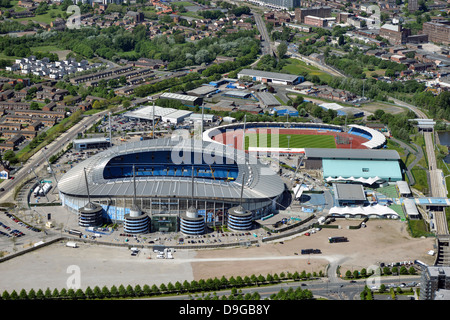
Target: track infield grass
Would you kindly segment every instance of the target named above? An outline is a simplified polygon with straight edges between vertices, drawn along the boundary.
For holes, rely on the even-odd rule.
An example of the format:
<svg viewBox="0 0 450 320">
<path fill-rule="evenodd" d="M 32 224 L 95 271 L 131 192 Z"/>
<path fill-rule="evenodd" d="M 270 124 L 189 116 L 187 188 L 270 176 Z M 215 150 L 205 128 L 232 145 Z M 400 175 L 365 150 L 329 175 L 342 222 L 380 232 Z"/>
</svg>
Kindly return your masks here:
<svg viewBox="0 0 450 320">
<path fill-rule="evenodd" d="M 282 134 L 246 133 L 245 138 L 245 147 L 247 151 L 249 146 L 254 147 L 265 147 L 288 148 L 336 148 L 335 138 L 331 135 L 312 135 L 290 134 Z"/>
</svg>

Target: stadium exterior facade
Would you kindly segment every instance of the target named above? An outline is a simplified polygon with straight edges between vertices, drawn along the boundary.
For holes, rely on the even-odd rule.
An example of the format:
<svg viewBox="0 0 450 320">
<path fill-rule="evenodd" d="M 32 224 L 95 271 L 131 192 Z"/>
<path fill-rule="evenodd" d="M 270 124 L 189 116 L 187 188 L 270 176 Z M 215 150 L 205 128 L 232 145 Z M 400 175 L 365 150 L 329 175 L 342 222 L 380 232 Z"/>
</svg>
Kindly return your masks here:
<svg viewBox="0 0 450 320">
<path fill-rule="evenodd" d="M 261 164 L 255 157 L 220 143 L 181 139 L 159 139 L 139 141 L 116 146 L 91 157 L 69 170 L 58 183 L 62 205 L 76 213 L 88 203 L 88 195 L 91 202 L 101 205 L 104 210 L 104 218 L 112 222 L 122 223 L 132 208 L 136 205 L 151 218 L 152 231 L 178 231 L 182 217 L 193 206 L 197 211 L 197 215 L 204 218 L 205 225 L 214 226 L 226 225 L 228 210 L 241 204 L 244 209 L 250 211 L 254 220 L 272 213 L 276 208 L 276 203 L 285 190 L 284 182 L 268 167 Z M 84 170 L 86 170 L 87 184 L 83 178 Z"/>
</svg>

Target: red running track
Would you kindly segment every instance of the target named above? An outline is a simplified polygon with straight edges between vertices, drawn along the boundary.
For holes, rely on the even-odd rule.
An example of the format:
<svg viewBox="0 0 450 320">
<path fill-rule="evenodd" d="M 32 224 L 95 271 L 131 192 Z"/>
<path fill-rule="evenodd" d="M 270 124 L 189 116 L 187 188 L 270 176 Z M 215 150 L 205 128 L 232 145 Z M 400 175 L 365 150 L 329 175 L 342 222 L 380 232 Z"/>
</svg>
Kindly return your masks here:
<svg viewBox="0 0 450 320">
<path fill-rule="evenodd" d="M 322 130 L 305 129 L 263 128 L 253 128 L 251 129 L 247 129 L 246 133 L 280 134 L 301 135 L 330 135 L 335 136 L 336 148 L 345 149 L 369 149 L 363 145 L 361 145 L 369 140 L 362 137 L 342 132 L 338 132 Z M 230 130 L 229 132 L 225 132 L 211 138 L 212 139 L 223 144 L 235 147 L 237 149 L 242 150 L 242 137 L 243 129 L 238 129 L 236 130 Z M 349 138 L 351 143 L 345 144 L 339 144 L 336 142 L 336 138 L 337 134 L 343 138 Z"/>
</svg>

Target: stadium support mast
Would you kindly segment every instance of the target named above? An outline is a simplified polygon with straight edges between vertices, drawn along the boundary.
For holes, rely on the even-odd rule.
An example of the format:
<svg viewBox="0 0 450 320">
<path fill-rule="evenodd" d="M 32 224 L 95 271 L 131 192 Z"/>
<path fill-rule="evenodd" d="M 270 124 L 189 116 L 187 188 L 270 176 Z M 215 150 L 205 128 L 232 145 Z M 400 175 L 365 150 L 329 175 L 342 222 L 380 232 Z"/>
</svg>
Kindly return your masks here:
<svg viewBox="0 0 450 320">
<path fill-rule="evenodd" d="M 89 190 L 87 177 L 86 173 L 86 169 L 84 168 L 83 167 L 85 181 L 86 187 L 88 198 L 88 203 L 92 202 L 90 200 L 90 195 Z"/>
<path fill-rule="evenodd" d="M 202 110 L 201 125 L 200 140 L 204 139 L 203 138 L 202 135 L 203 137 L 204 123 L 204 102 L 202 105 Z"/>
<path fill-rule="evenodd" d="M 242 182 L 240 196 L 240 206 L 242 206 L 243 191 L 244 189 L 245 173 L 243 173 Z"/>
<path fill-rule="evenodd" d="M 245 138 L 246 122 L 246 115 L 244 115 L 244 122 L 243 131 L 242 138 L 243 136 L 242 143 L 242 151 L 245 152 Z"/>
<path fill-rule="evenodd" d="M 152 139 L 156 138 L 154 137 L 155 127 L 155 102 L 153 102 L 152 113 Z"/>
<path fill-rule="evenodd" d="M 195 207 L 194 204 L 194 185 L 195 187 L 194 180 L 194 166 L 192 166 L 192 174 L 191 189 L 191 196 L 192 206 Z"/>
<path fill-rule="evenodd" d="M 56 183 L 56 187 L 58 183 L 58 181 L 55 174 L 53 169 L 50 163 L 48 158 L 47 157 L 46 152 L 45 154 L 44 149 L 42 149 L 42 153 L 43 153 L 46 160 L 51 171 L 51 173 Z"/>
<path fill-rule="evenodd" d="M 133 163 L 133 205 L 136 206 L 136 188 L 135 171 L 135 166 Z"/>
<path fill-rule="evenodd" d="M 109 144 L 111 148 L 112 145 L 112 136 L 111 131 L 112 133 L 111 122 L 111 112 L 109 112 L 108 116 L 109 114 Z"/>
</svg>

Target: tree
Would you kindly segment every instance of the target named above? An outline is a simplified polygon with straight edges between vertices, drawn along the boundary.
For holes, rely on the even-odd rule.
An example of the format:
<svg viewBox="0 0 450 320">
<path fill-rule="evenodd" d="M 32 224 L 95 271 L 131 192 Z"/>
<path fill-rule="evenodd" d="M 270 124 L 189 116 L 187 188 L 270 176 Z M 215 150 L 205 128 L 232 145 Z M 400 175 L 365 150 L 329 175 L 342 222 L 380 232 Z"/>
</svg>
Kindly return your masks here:
<svg viewBox="0 0 450 320">
<path fill-rule="evenodd" d="M 151 291 L 154 293 L 152 294 L 156 294 L 160 293 L 160 289 L 154 284 L 153 286 L 152 284 Z"/>
<path fill-rule="evenodd" d="M 3 160 L 8 161 L 10 164 L 14 164 L 18 162 L 18 160 L 15 154 L 12 150 L 7 150 L 3 155 Z"/>
<path fill-rule="evenodd" d="M 59 298 L 60 294 L 58 289 L 56 287 L 52 292 L 52 298 Z"/>
<path fill-rule="evenodd" d="M 10 298 L 10 294 L 5 290 L 4 292 L 3 290 L 2 296 L 2 300 L 9 300 Z"/>
<path fill-rule="evenodd" d="M 119 297 L 126 297 L 127 293 L 127 292 L 124 286 L 122 285 L 120 285 L 118 289 Z"/>
<path fill-rule="evenodd" d="M 134 295 L 138 297 L 142 295 L 143 293 L 141 286 L 138 284 L 137 284 L 134 289 Z"/>
<path fill-rule="evenodd" d="M 79 289 L 77 289 L 75 293 L 76 300 L 77 299 L 85 299 L 86 297 L 86 296 L 81 288 Z"/>
<path fill-rule="evenodd" d="M 33 300 L 36 299 L 36 293 L 34 289 L 32 287 L 28 293 L 28 298 L 29 300 Z"/>
<path fill-rule="evenodd" d="M 31 101 L 30 108 L 32 110 L 39 110 L 39 105 L 38 103 L 33 101 L 32 103 Z"/>
<path fill-rule="evenodd" d="M 19 294 L 19 299 L 22 300 L 26 300 L 28 297 L 27 293 L 25 289 L 22 289 Z"/>
<path fill-rule="evenodd" d="M 89 287 L 91 286 L 88 286 L 85 291 L 85 295 L 87 299 L 88 299 L 92 298 L 94 294 L 91 288 Z"/>
<path fill-rule="evenodd" d="M 277 50 L 277 52 L 279 59 L 283 59 L 283 58 L 287 52 L 288 47 L 286 43 L 287 42 L 282 42 L 278 45 Z"/>
<path fill-rule="evenodd" d="M 95 298 L 99 298 L 101 299 L 105 297 L 102 291 L 99 286 L 95 286 L 93 292 Z"/>
<path fill-rule="evenodd" d="M 126 289 L 126 295 L 129 297 L 134 297 L 135 295 L 135 293 L 132 286 L 130 285 L 128 285 Z"/>
</svg>

